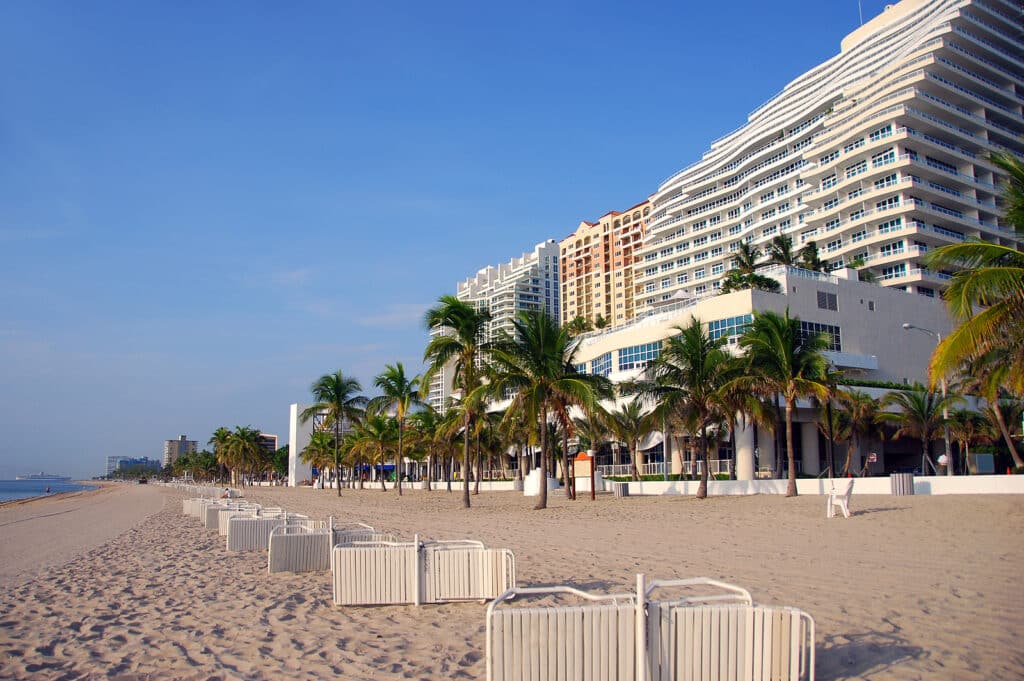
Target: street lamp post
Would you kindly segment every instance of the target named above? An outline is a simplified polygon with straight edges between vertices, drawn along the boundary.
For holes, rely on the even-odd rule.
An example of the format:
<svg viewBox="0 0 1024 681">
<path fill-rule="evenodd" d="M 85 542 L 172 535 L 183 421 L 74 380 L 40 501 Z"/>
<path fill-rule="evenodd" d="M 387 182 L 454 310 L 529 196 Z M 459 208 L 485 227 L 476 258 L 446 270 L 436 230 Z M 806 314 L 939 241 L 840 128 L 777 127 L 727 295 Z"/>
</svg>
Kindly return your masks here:
<svg viewBox="0 0 1024 681">
<path fill-rule="evenodd" d="M 944 375 L 940 381 L 940 385 L 943 398 L 944 440 L 947 471 L 947 476 L 953 476 L 953 461 L 951 453 L 950 434 L 948 415 L 947 396 L 947 383 Z M 942 341 L 942 337 L 939 332 L 907 323 L 903 323 L 901 327 L 905 330 L 917 330 L 927 334 L 935 338 L 938 346 Z"/>
</svg>

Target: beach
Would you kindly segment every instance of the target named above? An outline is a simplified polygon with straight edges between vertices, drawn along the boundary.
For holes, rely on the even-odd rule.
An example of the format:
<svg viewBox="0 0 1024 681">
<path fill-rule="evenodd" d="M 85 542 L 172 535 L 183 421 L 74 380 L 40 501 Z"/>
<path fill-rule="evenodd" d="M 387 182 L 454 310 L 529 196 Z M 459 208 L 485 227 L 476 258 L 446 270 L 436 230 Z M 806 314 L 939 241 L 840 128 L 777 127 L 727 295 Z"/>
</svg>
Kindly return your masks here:
<svg viewBox="0 0 1024 681">
<path fill-rule="evenodd" d="M 816 618 L 817 679 L 1024 679 L 1024 658 L 1016 637 L 1024 628 L 1024 600 L 1017 581 L 1024 554 L 1022 498 L 1009 496 L 853 496 L 851 518 L 826 519 L 822 497 L 616 498 L 609 495 L 571 501 L 553 492 L 548 511 L 531 511 L 534 501 L 514 493 L 487 493 L 473 497 L 474 508 L 465 511 L 458 492 L 346 490 L 339 499 L 331 489 L 245 488 L 246 498 L 315 517 L 364 522 L 410 539 L 414 533 L 433 539 L 471 538 L 515 552 L 520 586 L 566 583 L 592 591 L 631 591 L 638 571 L 652 578 L 708 576 L 748 588 L 756 602 L 800 607 Z M 265 552 L 228 554 L 223 539 L 181 513 L 182 492 L 151 485 L 107 488 L 70 499 L 50 499 L 0 508 L 3 595 L 0 599 L 0 677 L 17 679 L 136 678 L 231 679 L 310 679 L 339 675 L 355 679 L 484 679 L 484 605 L 476 602 L 441 605 L 339 608 L 332 605 L 329 573 L 267 574 Z"/>
</svg>

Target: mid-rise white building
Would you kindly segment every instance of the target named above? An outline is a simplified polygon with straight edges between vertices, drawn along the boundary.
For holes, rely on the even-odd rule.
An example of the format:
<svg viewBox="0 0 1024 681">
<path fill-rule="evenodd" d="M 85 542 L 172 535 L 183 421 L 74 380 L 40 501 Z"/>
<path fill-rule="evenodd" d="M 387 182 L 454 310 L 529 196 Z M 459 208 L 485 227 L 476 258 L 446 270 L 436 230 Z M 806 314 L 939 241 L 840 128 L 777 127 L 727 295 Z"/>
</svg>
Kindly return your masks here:
<svg viewBox="0 0 1024 681">
<path fill-rule="evenodd" d="M 527 310 L 544 311 L 557 320 L 560 318 L 560 284 L 559 267 L 560 251 L 558 242 L 552 239 L 536 245 L 533 250 L 502 264 L 483 268 L 475 275 L 457 284 L 456 297 L 478 309 L 487 309 L 492 317 L 486 331 L 486 341 L 496 340 L 506 333 L 511 335 L 514 331 L 513 322 L 519 312 Z M 428 387 L 427 402 L 440 410 L 451 391 L 451 371 L 447 368 L 436 373 Z"/>
<path fill-rule="evenodd" d="M 634 266 L 639 313 L 676 301 L 713 295 L 720 286 L 742 241 L 764 248 L 777 235 L 790 235 L 795 251 L 813 240 L 830 270 L 852 264 L 866 267 L 883 285 L 935 298 L 947 284 L 950 273 L 928 271 L 920 259 L 931 248 L 975 238 L 1020 248 L 1021 239 L 1000 220 L 1000 171 L 987 158 L 996 149 L 1024 156 L 1024 28 L 1020 4 L 998 0 L 902 0 L 843 39 L 839 54 L 802 75 L 750 115 L 746 124 L 714 142 L 701 160 L 666 179 L 653 197 L 648 235 Z"/>
</svg>

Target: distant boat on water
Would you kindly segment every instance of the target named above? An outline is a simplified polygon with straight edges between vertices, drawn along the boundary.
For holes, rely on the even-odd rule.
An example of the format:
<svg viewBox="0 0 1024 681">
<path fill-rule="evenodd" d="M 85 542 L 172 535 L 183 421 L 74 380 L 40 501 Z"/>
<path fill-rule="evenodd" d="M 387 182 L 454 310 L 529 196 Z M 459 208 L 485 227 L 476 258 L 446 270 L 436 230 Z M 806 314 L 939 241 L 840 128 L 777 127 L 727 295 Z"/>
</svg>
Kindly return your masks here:
<svg viewBox="0 0 1024 681">
<path fill-rule="evenodd" d="M 36 474 L 19 475 L 14 479 L 19 480 L 50 481 L 69 481 L 71 476 L 65 476 L 43 473 L 45 472 L 40 472 Z"/>
</svg>

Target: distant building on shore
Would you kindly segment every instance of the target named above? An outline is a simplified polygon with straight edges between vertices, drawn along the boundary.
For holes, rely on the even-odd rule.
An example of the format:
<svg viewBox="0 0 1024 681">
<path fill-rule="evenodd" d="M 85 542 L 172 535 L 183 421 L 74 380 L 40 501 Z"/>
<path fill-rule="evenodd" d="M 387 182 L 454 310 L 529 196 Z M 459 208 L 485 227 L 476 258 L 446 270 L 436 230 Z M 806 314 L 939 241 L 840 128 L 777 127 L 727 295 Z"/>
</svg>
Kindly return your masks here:
<svg viewBox="0 0 1024 681">
<path fill-rule="evenodd" d="M 195 453 L 198 445 L 197 441 L 187 439 L 186 435 L 181 435 L 175 440 L 169 440 L 165 441 L 164 449 L 163 464 L 165 466 L 172 464 L 180 457 L 186 454 Z"/>
<path fill-rule="evenodd" d="M 124 456 L 108 456 L 107 460 L 106 475 L 109 476 L 121 470 L 125 470 L 136 467 L 140 467 L 156 471 L 160 470 L 161 466 L 161 461 L 157 459 L 151 459 L 147 457 L 140 457 L 136 458 Z"/>
<path fill-rule="evenodd" d="M 278 448 L 278 436 L 275 434 L 269 434 L 261 432 L 258 437 L 258 442 L 261 448 L 269 454 L 273 454 Z"/>
</svg>

